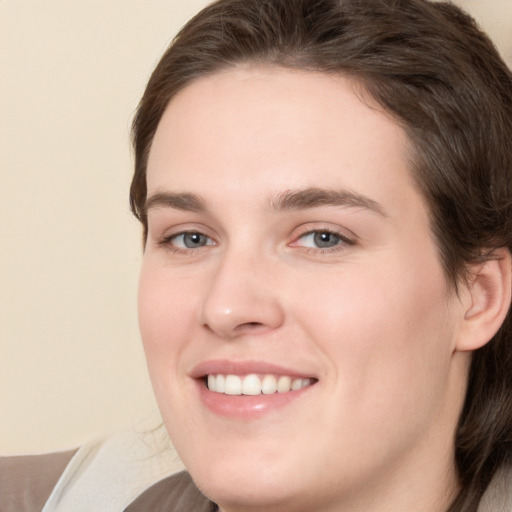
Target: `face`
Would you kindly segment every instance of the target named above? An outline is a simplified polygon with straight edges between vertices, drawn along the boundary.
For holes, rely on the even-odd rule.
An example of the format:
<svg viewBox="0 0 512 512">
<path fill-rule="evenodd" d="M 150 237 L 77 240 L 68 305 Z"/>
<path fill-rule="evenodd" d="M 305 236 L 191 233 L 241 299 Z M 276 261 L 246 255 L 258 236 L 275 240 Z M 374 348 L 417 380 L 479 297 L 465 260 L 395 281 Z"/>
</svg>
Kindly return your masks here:
<svg viewBox="0 0 512 512">
<path fill-rule="evenodd" d="M 371 504 L 374 496 L 392 495 L 399 481 L 401 489 L 430 489 L 431 481 L 446 480 L 452 466 L 452 439 L 463 393 L 462 379 L 454 366 L 454 348 L 461 308 L 445 279 L 423 199 L 414 184 L 407 161 L 407 139 L 400 126 L 376 106 L 362 101 L 349 79 L 275 68 L 240 67 L 195 81 L 172 99 L 158 127 L 148 160 L 148 238 L 142 265 L 139 296 L 140 327 L 153 386 L 169 435 L 198 486 L 225 510 L 338 510 L 342 504 Z"/>
</svg>

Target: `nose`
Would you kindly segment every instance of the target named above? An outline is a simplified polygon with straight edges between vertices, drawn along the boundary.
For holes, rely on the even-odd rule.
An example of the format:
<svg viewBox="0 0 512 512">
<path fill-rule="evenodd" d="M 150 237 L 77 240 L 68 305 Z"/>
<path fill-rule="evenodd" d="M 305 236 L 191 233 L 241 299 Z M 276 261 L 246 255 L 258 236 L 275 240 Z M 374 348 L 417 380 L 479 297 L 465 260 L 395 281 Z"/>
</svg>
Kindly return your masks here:
<svg viewBox="0 0 512 512">
<path fill-rule="evenodd" d="M 211 281 L 202 305 L 201 320 L 204 327 L 213 332 L 218 336 L 225 339 L 233 339 L 248 334 L 260 334 L 271 331 L 279 327 L 284 322 L 284 313 L 275 284 L 271 262 L 266 262 L 261 258 L 248 258 L 239 254 L 225 255 L 212 273 Z"/>
</svg>

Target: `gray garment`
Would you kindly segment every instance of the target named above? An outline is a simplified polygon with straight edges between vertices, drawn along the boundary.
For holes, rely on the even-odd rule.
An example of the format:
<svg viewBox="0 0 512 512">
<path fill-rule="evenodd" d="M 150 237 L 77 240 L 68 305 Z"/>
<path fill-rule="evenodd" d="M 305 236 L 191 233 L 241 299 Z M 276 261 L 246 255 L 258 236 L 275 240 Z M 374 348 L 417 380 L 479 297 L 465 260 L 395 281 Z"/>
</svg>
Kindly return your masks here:
<svg viewBox="0 0 512 512">
<path fill-rule="evenodd" d="M 43 455 L 8 457 L 0 457 L 0 512 L 41 512 L 57 481 L 76 452 L 70 451 Z M 122 512 L 215 512 L 218 508 L 198 490 L 188 473 L 181 470 L 159 481 L 144 491 L 129 504 Z M 512 468 L 503 468 L 498 472 L 484 495 L 477 512 L 512 512 Z"/>
<path fill-rule="evenodd" d="M 489 485 L 480 502 L 477 512 L 512 512 L 512 466 L 509 466 L 500 468 Z"/>
<path fill-rule="evenodd" d="M 0 457 L 0 512 L 41 512 L 55 485 L 76 451 L 38 455 L 7 457 Z M 218 508 L 198 490 L 187 472 L 181 471 L 158 482 L 146 490 L 127 507 L 123 512 L 215 512 Z"/>
<path fill-rule="evenodd" d="M 184 471 L 173 475 L 155 484 L 139 496 L 131 505 L 126 508 L 124 512 L 204 512 L 214 512 L 218 510 L 216 505 L 206 498 L 198 489 L 187 472 Z"/>
<path fill-rule="evenodd" d="M 33 455 L 10 457 L 0 457 L 0 512 L 40 512 L 44 506 L 58 480 L 76 451 L 71 451 L 39 455 Z"/>
</svg>

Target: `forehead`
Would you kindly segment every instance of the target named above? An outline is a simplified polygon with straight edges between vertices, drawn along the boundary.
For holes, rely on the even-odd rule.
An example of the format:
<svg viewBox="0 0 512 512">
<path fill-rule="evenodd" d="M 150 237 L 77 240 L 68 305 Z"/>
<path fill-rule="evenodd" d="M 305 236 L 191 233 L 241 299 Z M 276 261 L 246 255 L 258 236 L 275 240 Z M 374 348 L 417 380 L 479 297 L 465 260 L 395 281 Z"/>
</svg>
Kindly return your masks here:
<svg viewBox="0 0 512 512">
<path fill-rule="evenodd" d="M 225 193 L 257 192 L 260 183 L 279 191 L 286 188 L 311 187 L 343 188 L 378 193 L 382 186 L 393 187 L 397 182 L 412 183 L 407 160 L 408 139 L 400 126 L 377 105 L 363 98 L 357 83 L 345 77 L 271 67 L 246 66 L 232 69 L 196 80 L 178 93 L 170 102 L 159 124 L 150 152 L 148 164 L 148 193 L 163 189 L 186 190 L 193 184 L 197 191 L 212 196 L 218 189 Z"/>
</svg>

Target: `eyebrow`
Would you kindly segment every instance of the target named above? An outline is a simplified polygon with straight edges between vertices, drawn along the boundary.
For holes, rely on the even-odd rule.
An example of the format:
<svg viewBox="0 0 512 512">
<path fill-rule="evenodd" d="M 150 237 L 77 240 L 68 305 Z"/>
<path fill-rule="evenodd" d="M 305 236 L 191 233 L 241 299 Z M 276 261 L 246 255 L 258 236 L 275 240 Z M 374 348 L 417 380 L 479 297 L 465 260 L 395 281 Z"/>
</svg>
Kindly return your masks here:
<svg viewBox="0 0 512 512">
<path fill-rule="evenodd" d="M 304 189 L 290 190 L 279 194 L 271 200 L 270 204 L 273 210 L 284 211 L 310 209 L 325 206 L 335 206 L 361 208 L 367 209 L 376 213 L 384 217 L 388 216 L 382 205 L 376 201 L 364 195 L 346 190 L 328 189 L 309 187 Z"/>
<path fill-rule="evenodd" d="M 165 207 L 194 212 L 203 213 L 207 211 L 205 201 L 195 194 L 189 193 L 158 192 L 153 194 L 147 198 L 144 209 L 146 213 L 152 208 Z"/>
<path fill-rule="evenodd" d="M 269 201 L 270 209 L 277 211 L 288 211 L 312 209 L 317 207 L 328 206 L 363 208 L 374 212 L 382 216 L 387 217 L 385 210 L 378 202 L 364 195 L 346 190 L 327 189 L 312 187 L 295 190 L 288 190 L 278 194 Z M 153 208 L 164 207 L 199 213 L 206 213 L 208 209 L 204 200 L 196 194 L 184 192 L 157 192 L 148 197 L 145 204 L 145 213 Z"/>
</svg>

